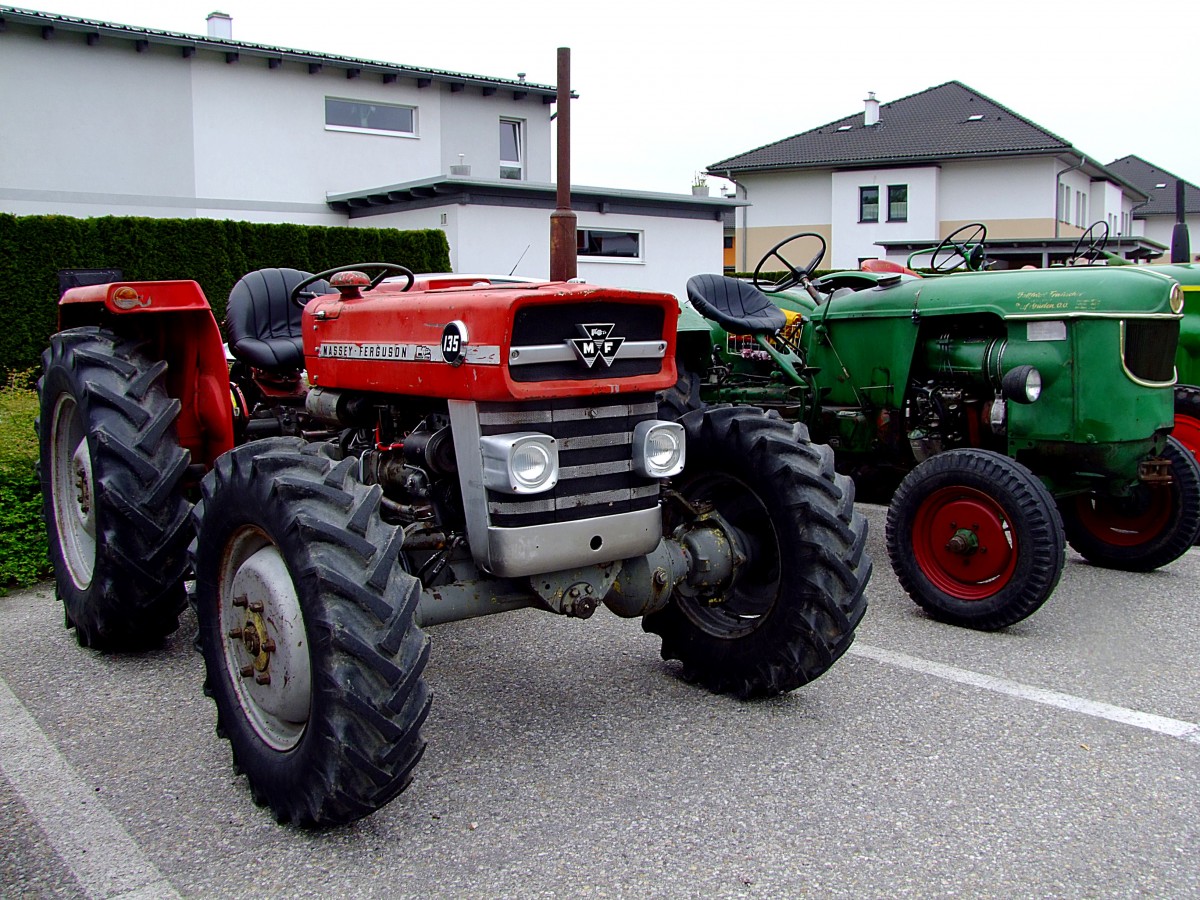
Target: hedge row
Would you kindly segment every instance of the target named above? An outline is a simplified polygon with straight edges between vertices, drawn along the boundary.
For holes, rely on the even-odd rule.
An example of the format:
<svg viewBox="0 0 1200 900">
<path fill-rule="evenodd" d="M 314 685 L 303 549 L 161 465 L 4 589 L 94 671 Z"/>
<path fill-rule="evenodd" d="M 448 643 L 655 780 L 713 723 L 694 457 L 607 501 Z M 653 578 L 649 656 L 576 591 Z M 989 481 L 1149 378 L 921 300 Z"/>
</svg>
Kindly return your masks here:
<svg viewBox="0 0 1200 900">
<path fill-rule="evenodd" d="M 28 374 L 10 379 L 5 387 L 0 387 L 0 596 L 8 587 L 28 585 L 49 574 L 50 569 L 47 554 L 47 537 L 42 518 L 41 495 L 36 474 L 37 444 L 34 429 L 37 407 L 36 393 L 28 386 Z"/>
<path fill-rule="evenodd" d="M 60 216 L 16 216 L 0 213 L 0 316 L 6 325 L 0 331 L 0 384 L 10 372 L 40 365 L 40 355 L 57 323 L 58 271 L 79 268 L 118 268 L 127 280 L 189 279 L 199 282 L 220 322 L 230 289 L 245 273 L 262 267 L 284 266 L 315 272 L 350 263 L 377 261 L 399 263 L 417 272 L 450 271 L 449 250 L 444 232 L 436 229 L 416 231 L 252 223 L 226 220 L 113 217 L 82 219 Z"/>
</svg>

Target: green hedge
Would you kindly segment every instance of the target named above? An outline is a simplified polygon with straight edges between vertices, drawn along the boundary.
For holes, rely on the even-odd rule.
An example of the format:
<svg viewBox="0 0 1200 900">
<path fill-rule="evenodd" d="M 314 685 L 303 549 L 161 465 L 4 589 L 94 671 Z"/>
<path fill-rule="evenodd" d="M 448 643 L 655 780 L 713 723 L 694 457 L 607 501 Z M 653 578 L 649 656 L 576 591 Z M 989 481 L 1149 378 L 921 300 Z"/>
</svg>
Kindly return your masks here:
<svg viewBox="0 0 1200 900">
<path fill-rule="evenodd" d="M 10 378 L 6 386 L 0 388 L 0 596 L 7 588 L 32 584 L 50 571 L 47 553 L 47 539 L 42 517 L 41 496 L 36 474 L 37 444 L 34 427 L 38 404 L 35 392 L 29 385 L 29 373 L 23 373 Z"/>
<path fill-rule="evenodd" d="M 226 220 L 111 217 L 80 219 L 62 216 L 16 216 L 0 213 L 0 315 L 5 324 L 0 331 L 0 384 L 11 373 L 40 365 L 40 355 L 57 323 L 58 270 L 80 268 L 119 268 L 127 280 L 189 279 L 200 283 L 220 322 L 230 289 L 239 278 L 253 269 L 280 265 L 315 272 L 350 263 L 377 261 L 399 263 L 417 272 L 450 271 L 449 250 L 444 231 L 433 229 L 416 231 L 252 223 Z"/>
</svg>

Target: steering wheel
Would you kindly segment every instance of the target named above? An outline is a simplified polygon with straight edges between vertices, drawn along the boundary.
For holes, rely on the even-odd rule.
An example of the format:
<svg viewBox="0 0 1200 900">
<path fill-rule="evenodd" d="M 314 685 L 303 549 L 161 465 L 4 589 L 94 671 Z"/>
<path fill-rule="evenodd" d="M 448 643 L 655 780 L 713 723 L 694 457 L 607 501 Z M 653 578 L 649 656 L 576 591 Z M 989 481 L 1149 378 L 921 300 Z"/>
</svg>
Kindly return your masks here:
<svg viewBox="0 0 1200 900">
<path fill-rule="evenodd" d="M 289 295 L 289 301 L 303 308 L 315 295 L 311 292 L 304 291 L 305 288 L 319 281 L 327 280 L 338 273 L 346 271 L 378 270 L 378 274 L 371 277 L 369 285 L 363 290 L 372 290 L 387 277 L 391 275 L 403 275 L 408 279 L 401 291 L 409 291 L 415 280 L 414 272 L 403 266 L 390 263 L 370 262 L 358 264 L 339 266 L 310 276 L 294 286 Z"/>
<path fill-rule="evenodd" d="M 962 226 L 943 239 L 934 250 L 930 259 L 930 268 L 939 273 L 955 271 L 965 264 L 972 270 L 977 270 L 982 262 L 984 254 L 983 247 L 987 233 L 986 225 L 980 223 L 973 223 Z M 946 258 L 939 262 L 938 258 L 941 253 L 946 253 Z"/>
<path fill-rule="evenodd" d="M 1080 259 L 1086 259 L 1089 265 L 1094 261 L 1100 260 L 1109 237 L 1109 226 L 1107 220 L 1097 220 L 1085 230 L 1078 239 L 1069 258 L 1076 265 Z M 1098 236 L 1093 233 L 1102 227 L 1102 233 Z"/>
<path fill-rule="evenodd" d="M 755 287 L 764 293 L 771 294 L 786 290 L 799 284 L 805 284 L 826 253 L 827 245 L 825 238 L 817 233 L 805 232 L 793 235 L 783 240 L 767 251 L 755 268 L 752 280 Z M 805 238 L 815 238 L 820 244 L 820 249 L 804 268 L 797 268 L 781 253 L 781 249 L 790 243 Z M 774 283 L 759 279 L 766 262 L 773 257 L 782 263 L 789 273 Z"/>
</svg>

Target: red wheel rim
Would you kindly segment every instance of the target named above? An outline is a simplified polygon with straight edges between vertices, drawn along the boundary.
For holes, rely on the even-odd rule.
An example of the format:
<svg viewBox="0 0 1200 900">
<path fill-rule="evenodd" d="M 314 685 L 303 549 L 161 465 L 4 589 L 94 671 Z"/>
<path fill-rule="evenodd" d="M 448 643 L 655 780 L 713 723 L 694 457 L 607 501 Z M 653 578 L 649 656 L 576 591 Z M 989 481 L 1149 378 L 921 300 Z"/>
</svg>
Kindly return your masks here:
<svg viewBox="0 0 1200 900">
<path fill-rule="evenodd" d="M 1179 442 L 1195 456 L 1200 450 L 1200 419 L 1191 416 L 1175 413 L 1174 426 L 1172 434 Z"/>
<path fill-rule="evenodd" d="M 1075 498 L 1075 507 L 1079 523 L 1098 539 L 1110 545 L 1122 547 L 1137 547 L 1159 537 L 1170 524 L 1173 509 L 1172 492 L 1168 486 L 1151 487 L 1143 485 L 1137 500 L 1083 495 Z"/>
<path fill-rule="evenodd" d="M 990 598 L 1010 583 L 1017 564 L 1019 549 L 1010 518 L 1001 505 L 986 493 L 968 487 L 954 486 L 937 490 L 924 500 L 917 511 L 913 525 L 913 547 L 915 559 L 922 572 L 937 589 L 960 600 L 975 601 Z"/>
</svg>

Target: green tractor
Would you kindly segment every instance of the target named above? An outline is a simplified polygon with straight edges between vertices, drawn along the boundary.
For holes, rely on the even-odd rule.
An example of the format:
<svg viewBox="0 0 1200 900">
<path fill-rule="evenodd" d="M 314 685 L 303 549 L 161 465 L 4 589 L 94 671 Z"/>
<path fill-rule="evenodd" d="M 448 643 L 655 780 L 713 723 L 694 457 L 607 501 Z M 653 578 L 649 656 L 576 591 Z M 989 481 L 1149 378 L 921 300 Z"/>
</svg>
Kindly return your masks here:
<svg viewBox="0 0 1200 900">
<path fill-rule="evenodd" d="M 933 278 L 883 260 L 813 278 L 827 246 L 818 233 L 797 234 L 771 248 L 756 268 L 753 283 L 710 274 L 689 279 L 677 347 L 680 375 L 676 388 L 660 396 L 663 417 L 718 403 L 754 404 L 807 424 L 813 438 L 834 447 L 838 466 L 863 486 L 892 481 L 885 539 L 899 582 L 915 601 L 937 619 L 979 629 L 999 629 L 1029 616 L 1049 597 L 1061 576 L 1066 542 L 1094 565 L 1131 571 L 1157 570 L 1185 553 L 1200 533 L 1200 467 L 1172 434 L 1176 355 L 1184 296 L 1177 281 L 1143 268 L 957 271 L 984 267 L 985 226 L 970 224 L 925 252 Z M 783 278 L 770 282 L 762 273 L 769 264 L 783 267 Z"/>
<path fill-rule="evenodd" d="M 1174 389 L 1175 421 L 1173 436 L 1194 454 L 1200 453 L 1200 265 L 1189 263 L 1171 263 L 1148 266 L 1150 270 L 1164 273 L 1179 283 L 1184 296 L 1183 317 L 1175 360 L 1178 382 Z M 1072 255 L 1075 265 L 1092 266 L 1120 266 L 1129 264 L 1117 255 L 1105 250 L 1109 235 L 1109 225 L 1103 220 L 1098 220 L 1089 227 L 1080 238 Z"/>
</svg>

